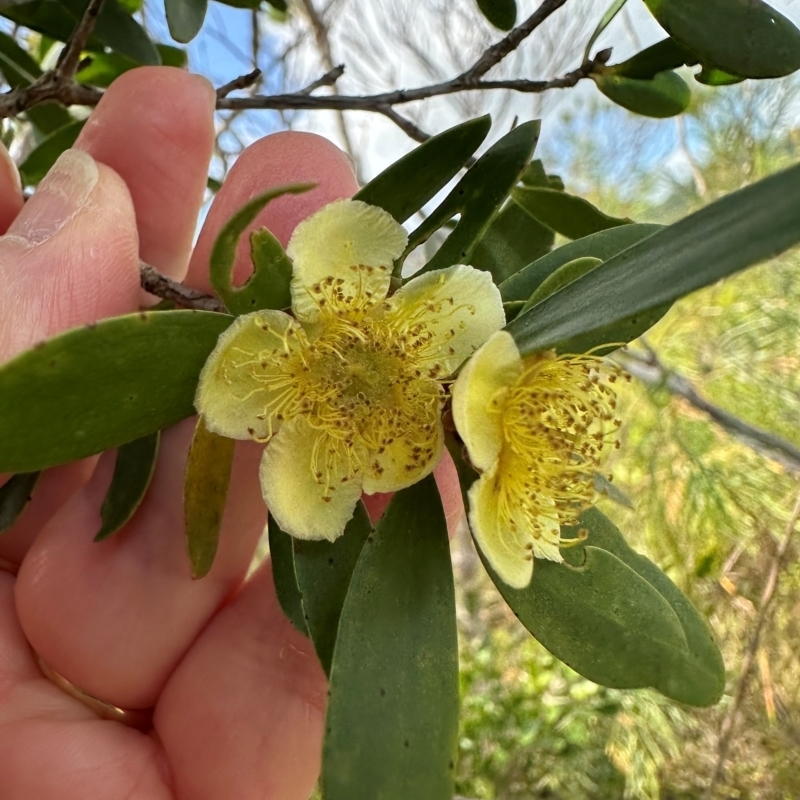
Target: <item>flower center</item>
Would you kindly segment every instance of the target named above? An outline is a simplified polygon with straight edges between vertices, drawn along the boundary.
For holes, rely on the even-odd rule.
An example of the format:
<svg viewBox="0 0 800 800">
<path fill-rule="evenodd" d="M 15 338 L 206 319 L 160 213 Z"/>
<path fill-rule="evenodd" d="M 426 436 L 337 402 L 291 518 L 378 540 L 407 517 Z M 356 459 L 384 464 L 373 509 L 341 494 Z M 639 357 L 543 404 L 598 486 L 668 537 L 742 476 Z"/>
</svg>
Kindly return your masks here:
<svg viewBox="0 0 800 800">
<path fill-rule="evenodd" d="M 499 507 L 503 521 L 513 532 L 531 537 L 525 546 L 530 550 L 534 549 L 534 541 L 545 536 L 551 539 L 561 525 L 575 523 L 577 514 L 595 499 L 594 475 L 612 448 L 619 445 L 616 435 L 621 422 L 614 417 L 616 398 L 610 385 L 617 380 L 617 371 L 595 356 L 557 356 L 545 354 L 526 361 L 523 373 L 513 387 L 497 399 L 497 411 L 503 414 L 504 441 L 501 456 L 500 473 L 503 477 L 503 496 Z"/>
</svg>

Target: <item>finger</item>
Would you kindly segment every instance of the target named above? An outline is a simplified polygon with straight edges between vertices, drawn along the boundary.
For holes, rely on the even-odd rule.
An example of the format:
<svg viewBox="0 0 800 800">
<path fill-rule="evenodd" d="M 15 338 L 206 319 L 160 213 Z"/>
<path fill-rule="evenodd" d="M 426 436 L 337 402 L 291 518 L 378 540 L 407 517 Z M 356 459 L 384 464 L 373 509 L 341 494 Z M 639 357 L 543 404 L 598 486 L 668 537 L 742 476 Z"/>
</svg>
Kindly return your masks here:
<svg viewBox="0 0 800 800">
<path fill-rule="evenodd" d="M 213 113 L 216 95 L 210 83 L 203 77 L 169 67 L 143 67 L 126 72 L 109 87 L 80 134 L 75 146 L 89 153 L 97 160 L 113 168 L 126 183 L 133 199 L 140 239 L 141 258 L 173 278 L 182 279 L 187 268 L 199 212 L 205 192 L 208 167 L 214 144 Z"/>
<path fill-rule="evenodd" d="M 101 797 L 105 800 L 169 800 L 171 794 L 166 787 L 162 753 L 152 739 L 115 723 L 102 722 L 86 707 L 59 689 L 43 677 L 17 621 L 14 606 L 13 577 L 0 571 L 0 748 L 1 793 L 4 800 L 52 800 L 81 800 L 88 797 Z"/>
<path fill-rule="evenodd" d="M 317 184 L 316 188 L 300 195 L 289 195 L 275 199 L 257 216 L 247 232 L 266 226 L 285 247 L 297 222 L 333 200 L 352 196 L 358 189 L 352 166 L 346 155 L 327 140 L 314 134 L 290 131 L 274 134 L 255 143 L 246 149 L 235 163 L 212 205 L 192 257 L 186 283 L 208 291 L 211 287 L 208 277 L 208 266 L 212 247 L 217 234 L 226 221 L 249 200 L 268 189 L 295 183 L 311 182 Z M 252 268 L 249 256 L 248 236 L 242 236 L 234 269 L 234 282 L 237 286 L 246 279 Z M 320 172 L 321 164 L 325 165 L 324 177 Z M 297 153 L 302 153 L 302 159 L 298 160 Z"/>
<path fill-rule="evenodd" d="M 155 726 L 171 764 L 177 795 L 194 800 L 217 800 L 226 796 L 242 800 L 308 800 L 319 772 L 326 691 L 325 678 L 309 640 L 298 633 L 285 618 L 276 599 L 268 564 L 248 583 L 240 594 L 215 617 L 168 682 L 156 708 Z"/>
<path fill-rule="evenodd" d="M 4 145 L 0 141 L 0 235 L 5 232 L 22 207 L 23 203 L 22 187 L 18 170 Z"/>
<path fill-rule="evenodd" d="M 54 669 L 92 694 L 122 707 L 145 707 L 153 703 L 169 673 L 215 609 L 240 582 L 264 525 L 265 511 L 258 481 L 258 446 L 238 447 L 217 562 L 212 573 L 201 581 L 191 582 L 185 547 L 182 514 L 182 488 L 192 423 L 188 422 L 165 434 L 158 466 L 148 497 L 126 528 L 106 543 L 93 544 L 91 538 L 99 526 L 98 510 L 112 470 L 109 464 L 41 534 L 22 566 L 17 585 L 17 602 L 26 635 Z M 254 146 L 262 157 L 250 161 L 250 169 L 236 174 L 249 179 L 264 166 L 264 179 L 258 191 L 269 189 L 271 180 L 296 181 L 291 164 L 305 177 L 312 163 L 320 203 L 355 187 L 352 172 L 346 181 L 338 149 L 318 137 L 292 136 L 293 148 L 287 150 L 285 135 L 279 135 L 282 163 L 277 178 L 273 160 L 266 157 L 270 137 Z M 261 222 L 276 230 L 290 231 L 309 210 L 308 204 L 286 204 L 270 207 Z M 218 198 L 217 216 L 207 222 L 209 236 L 239 205 L 234 175 L 227 192 Z"/>
<path fill-rule="evenodd" d="M 80 151 L 69 150 L 62 154 L 0 241 L 0 280 L 3 290 L 0 300 L 0 362 L 41 340 L 65 329 L 135 309 L 139 297 L 138 244 L 131 201 L 126 187 L 114 172 Z"/>
</svg>

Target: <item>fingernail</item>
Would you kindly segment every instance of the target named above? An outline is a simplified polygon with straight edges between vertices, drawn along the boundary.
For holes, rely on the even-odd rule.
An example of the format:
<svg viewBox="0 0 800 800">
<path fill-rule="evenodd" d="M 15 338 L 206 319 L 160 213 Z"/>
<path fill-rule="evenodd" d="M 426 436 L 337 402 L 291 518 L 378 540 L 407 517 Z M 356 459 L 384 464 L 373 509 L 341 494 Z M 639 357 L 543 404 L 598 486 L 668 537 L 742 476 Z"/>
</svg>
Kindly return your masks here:
<svg viewBox="0 0 800 800">
<path fill-rule="evenodd" d="M 0 170 L 5 170 L 10 178 L 12 183 L 21 194 L 22 190 L 22 186 L 20 176 L 17 168 L 12 158 L 4 146 L 0 143 Z"/>
<path fill-rule="evenodd" d="M 54 235 L 79 211 L 84 207 L 99 178 L 98 166 L 91 156 L 81 150 L 69 149 L 60 156 L 46 176 L 40 183 L 35 193 L 25 205 L 22 212 L 8 231 L 32 245 L 40 244 Z"/>
</svg>

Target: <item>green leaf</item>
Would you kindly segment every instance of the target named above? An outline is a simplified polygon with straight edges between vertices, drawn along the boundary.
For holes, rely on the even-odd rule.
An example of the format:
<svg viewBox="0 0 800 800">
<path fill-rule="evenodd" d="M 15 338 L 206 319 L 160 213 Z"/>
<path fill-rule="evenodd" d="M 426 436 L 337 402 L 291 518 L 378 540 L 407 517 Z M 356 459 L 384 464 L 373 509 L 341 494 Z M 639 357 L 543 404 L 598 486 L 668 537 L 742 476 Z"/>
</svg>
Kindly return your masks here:
<svg viewBox="0 0 800 800">
<path fill-rule="evenodd" d="M 375 534 L 368 538 L 354 572 L 342 613 L 332 666 L 323 756 L 322 793 L 326 800 L 452 800 L 458 727 L 458 657 L 453 580 L 446 523 L 435 482 L 431 476 L 395 495 Z"/>
<path fill-rule="evenodd" d="M 477 0 L 478 7 L 489 22 L 500 30 L 507 31 L 514 27 L 516 21 L 517 9 L 515 0 Z"/>
<path fill-rule="evenodd" d="M 28 473 L 20 473 L 12 476 L 0 488 L 0 533 L 6 531 L 14 524 L 29 502 L 40 474 L 38 471 Z"/>
<path fill-rule="evenodd" d="M 594 44 L 602 33 L 621 10 L 628 0 L 613 0 L 591 35 L 584 50 L 583 57 L 584 62 L 588 61 L 591 54 L 591 50 Z"/>
<path fill-rule="evenodd" d="M 406 254 L 425 241 L 436 231 L 459 213 L 459 221 L 437 253 L 421 271 L 426 271 L 445 268 L 457 263 L 468 264 L 473 251 L 505 201 L 510 191 L 528 165 L 539 135 L 540 125 L 539 120 L 521 124 L 499 140 L 471 167 L 445 199 L 421 225 L 411 234 Z"/>
<path fill-rule="evenodd" d="M 634 113 L 655 118 L 665 118 L 677 115 L 686 110 L 691 100 L 691 92 L 687 84 L 677 73 L 670 71 L 659 72 L 651 80 L 641 80 L 620 76 L 609 71 L 592 76 L 599 90 L 614 103 Z"/>
<path fill-rule="evenodd" d="M 278 298 L 282 303 L 284 297 L 288 296 L 288 283 L 291 277 L 291 263 L 278 242 L 267 234 L 257 238 L 257 247 L 250 252 L 260 258 L 259 262 L 254 264 L 254 272 L 241 288 L 234 287 L 231 281 L 238 243 L 241 236 L 260 211 L 273 199 L 288 194 L 298 194 L 313 188 L 314 184 L 306 183 L 279 187 L 256 197 L 243 206 L 223 227 L 218 235 L 213 247 L 210 260 L 210 281 L 230 312 L 239 315 L 265 308 L 286 307 L 269 305 Z"/>
<path fill-rule="evenodd" d="M 696 81 L 702 84 L 712 86 L 726 86 L 736 84 L 745 80 L 745 78 L 735 75 L 729 73 L 711 66 L 704 66 L 702 70 L 694 76 Z"/>
<path fill-rule="evenodd" d="M 491 127 L 491 118 L 487 115 L 455 126 L 433 137 L 391 165 L 367 184 L 353 198 L 377 206 L 389 212 L 401 224 L 417 211 L 457 174 L 484 140 Z"/>
<path fill-rule="evenodd" d="M 784 16 L 761 0 L 644 0 L 647 6 L 658 21 L 670 35 L 697 54 L 703 62 L 733 74 L 751 78 L 769 78 L 787 75 L 800 68 L 800 31 Z"/>
<path fill-rule="evenodd" d="M 33 149 L 19 168 L 23 182 L 27 185 L 36 185 L 47 173 L 61 154 L 67 149 L 72 147 L 87 120 L 76 120 L 48 135 L 38 146 Z"/>
<path fill-rule="evenodd" d="M 545 279 L 534 292 L 519 313 L 524 314 L 532 307 L 546 298 L 593 269 L 603 263 L 602 259 L 586 256 L 566 263 Z"/>
<path fill-rule="evenodd" d="M 101 49 L 105 46 L 132 59 L 138 64 L 158 65 L 160 61 L 158 52 L 141 26 L 119 6 L 116 0 L 106 0 L 99 13 L 92 36 L 86 49 Z M 86 7 L 88 0 L 35 0 L 22 4 L 14 0 L 0 0 L 0 15 L 26 27 L 62 42 L 67 41 L 72 34 Z"/>
<path fill-rule="evenodd" d="M 682 656 L 669 663 L 663 672 L 662 683 L 655 687 L 668 697 L 696 706 L 712 705 L 721 697 L 725 683 L 725 669 L 721 654 L 706 621 L 688 599 L 657 565 L 631 548 L 615 525 L 595 507 L 581 514 L 580 524 L 589 534 L 586 544 L 606 550 L 617 557 L 655 588 L 669 604 L 680 620 L 690 656 Z M 580 548 L 564 550 L 565 558 L 575 564 L 580 562 Z M 563 535 L 568 536 L 570 532 L 566 528 Z M 572 530 L 577 534 L 578 527 Z"/>
<path fill-rule="evenodd" d="M 560 191 L 564 191 L 564 185 L 562 180 L 559 176 L 546 174 L 542 161 L 538 159 L 534 159 L 528 166 L 521 175 L 520 181 L 526 186 L 536 186 Z"/>
<path fill-rule="evenodd" d="M 78 328 L 44 342 L 0 366 L 0 472 L 29 472 L 76 460 L 121 445 L 164 428 L 194 414 L 193 401 L 200 372 L 219 336 L 233 320 L 229 315 L 185 310 L 141 313 L 119 317 Z"/>
<path fill-rule="evenodd" d="M 0 71 L 11 88 L 26 87 L 42 74 L 38 63 L 7 34 L 0 32 Z M 72 122 L 73 118 L 65 108 L 54 103 L 43 103 L 27 110 L 26 115 L 33 125 L 42 133 L 46 135 Z M 3 9 L 0 5 L 0 14 Z"/>
<path fill-rule="evenodd" d="M 338 630 L 340 617 L 353 572 L 367 537 L 374 530 L 363 504 L 359 503 L 353 518 L 346 527 L 343 535 L 334 542 L 293 539 L 295 574 L 298 588 L 302 596 L 302 604 L 306 625 L 324 670 L 329 676 Z"/>
<path fill-rule="evenodd" d="M 235 440 L 221 436 L 207 429 L 201 415 L 197 421 L 188 456 L 184 487 L 184 517 L 188 551 L 194 579 L 202 578 L 211 570 L 216 555 L 225 508 L 236 444 Z"/>
<path fill-rule="evenodd" d="M 491 272 L 496 283 L 501 282 L 550 251 L 554 243 L 555 237 L 553 231 L 539 222 L 515 202 L 509 201 L 495 218 L 473 251 L 470 262 L 473 267 Z"/>
<path fill-rule="evenodd" d="M 521 301 L 525 303 L 546 278 L 566 263 L 582 257 L 594 257 L 606 260 L 663 228 L 663 226 L 654 224 L 632 224 L 609 229 L 566 244 L 544 256 L 504 282 L 499 287 L 504 302 Z"/>
<path fill-rule="evenodd" d="M 747 267 L 783 252 L 800 241 L 800 165 L 796 165 L 722 198 L 689 216 L 634 245 L 540 303 L 535 311 L 516 318 L 507 326 L 524 355 L 558 346 L 577 337 L 620 322 L 643 312 L 648 312 Z"/>
<path fill-rule="evenodd" d="M 668 37 L 638 53 L 621 63 L 609 66 L 608 70 L 617 75 L 629 78 L 646 80 L 654 78 L 658 73 L 669 70 L 673 70 L 685 65 L 693 65 L 698 63 L 698 57 L 694 53 L 672 38 Z"/>
<path fill-rule="evenodd" d="M 94 539 L 95 542 L 102 541 L 120 530 L 131 518 L 141 503 L 150 484 L 156 466 L 160 441 L 160 431 L 152 433 L 121 446 L 118 451 L 112 480 L 101 509 L 102 524 Z"/>
<path fill-rule="evenodd" d="M 511 190 L 511 196 L 518 203 L 532 216 L 551 229 L 571 239 L 579 239 L 600 231 L 631 223 L 629 219 L 619 219 L 606 215 L 586 200 L 553 189 L 519 185 Z"/>
<path fill-rule="evenodd" d="M 294 561 L 292 537 L 280 529 L 271 514 L 268 521 L 268 529 L 269 545 L 273 576 L 277 597 L 282 609 L 295 628 L 305 635 L 309 635 L 302 604 L 302 596 L 298 587 Z"/>
<path fill-rule="evenodd" d="M 76 73 L 76 79 L 79 83 L 103 88 L 107 87 L 122 74 L 138 66 L 135 61 L 115 53 L 91 53 L 84 61 L 84 66 Z M 187 54 L 185 50 L 168 45 L 158 44 L 157 48 L 163 65 L 181 68 L 186 67 L 188 60 Z"/>
<path fill-rule="evenodd" d="M 181 43 L 188 43 L 197 35 L 202 27 L 207 11 L 208 0 L 165 0 L 165 12 L 170 33 L 173 39 Z"/>
</svg>

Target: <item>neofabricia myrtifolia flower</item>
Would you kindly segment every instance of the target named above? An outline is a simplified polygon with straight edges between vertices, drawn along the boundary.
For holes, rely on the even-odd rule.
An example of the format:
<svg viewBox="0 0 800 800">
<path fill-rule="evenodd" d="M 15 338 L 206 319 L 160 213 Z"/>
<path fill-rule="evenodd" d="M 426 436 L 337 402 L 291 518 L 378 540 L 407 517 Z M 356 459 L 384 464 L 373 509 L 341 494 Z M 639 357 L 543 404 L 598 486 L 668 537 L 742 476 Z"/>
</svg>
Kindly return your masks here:
<svg viewBox="0 0 800 800">
<path fill-rule="evenodd" d="M 399 490 L 424 478 L 436 465 L 444 448 L 441 415 L 444 394 L 441 382 L 505 323 L 500 295 L 489 274 L 463 265 L 419 275 L 388 298 L 393 263 L 408 243 L 404 229 L 385 211 L 358 201 L 340 200 L 327 206 L 297 226 L 286 251 L 293 261 L 292 315 L 268 309 L 239 317 L 222 336 L 201 373 L 195 404 L 210 430 L 228 437 L 268 442 L 261 464 L 261 482 L 265 501 L 281 528 L 295 537 L 333 540 L 342 533 L 361 494 Z"/>
<path fill-rule="evenodd" d="M 531 580 L 534 556 L 562 562 L 560 526 L 575 523 L 577 515 L 595 500 L 594 474 L 617 441 L 618 420 L 613 416 L 617 401 L 610 385 L 617 379 L 617 370 L 593 355 L 561 356 L 545 353 L 522 359 L 511 335 L 502 330 L 491 337 L 463 368 L 452 390 L 454 423 L 466 446 L 470 461 L 481 474 L 469 491 L 469 523 L 482 552 L 503 581 L 515 588 L 524 588 Z"/>
</svg>

